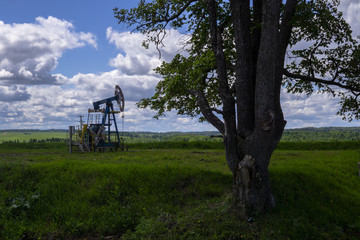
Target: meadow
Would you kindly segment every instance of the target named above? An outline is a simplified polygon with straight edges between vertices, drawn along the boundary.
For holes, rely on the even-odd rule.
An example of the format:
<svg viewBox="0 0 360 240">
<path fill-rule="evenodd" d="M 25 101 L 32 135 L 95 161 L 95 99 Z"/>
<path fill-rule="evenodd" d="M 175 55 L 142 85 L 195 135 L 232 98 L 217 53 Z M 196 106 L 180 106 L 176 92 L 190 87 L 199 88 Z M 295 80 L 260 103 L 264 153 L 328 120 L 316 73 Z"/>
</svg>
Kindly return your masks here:
<svg viewBox="0 0 360 240">
<path fill-rule="evenodd" d="M 35 140 L 38 141 L 43 141 L 47 140 L 49 141 L 54 139 L 61 140 L 59 139 L 65 140 L 67 136 L 67 132 L 51 131 L 12 131 L 2 130 L 4 131 L 0 131 L 0 143 L 5 142 L 13 141 L 18 143 L 31 142 Z"/>
<path fill-rule="evenodd" d="M 129 152 L 83 153 L 69 154 L 64 143 L 0 143 L 0 239 L 258 239 L 360 239 L 360 183 L 358 163 L 360 155 L 356 144 L 346 149 L 329 150 L 331 143 L 303 143 L 300 148 L 297 144 L 282 145 L 274 154 L 270 166 L 271 182 L 276 201 L 276 207 L 263 214 L 246 216 L 241 206 L 234 206 L 231 195 L 232 178 L 225 161 L 223 146 L 216 142 L 165 142 L 161 143 L 130 144 Z"/>
</svg>

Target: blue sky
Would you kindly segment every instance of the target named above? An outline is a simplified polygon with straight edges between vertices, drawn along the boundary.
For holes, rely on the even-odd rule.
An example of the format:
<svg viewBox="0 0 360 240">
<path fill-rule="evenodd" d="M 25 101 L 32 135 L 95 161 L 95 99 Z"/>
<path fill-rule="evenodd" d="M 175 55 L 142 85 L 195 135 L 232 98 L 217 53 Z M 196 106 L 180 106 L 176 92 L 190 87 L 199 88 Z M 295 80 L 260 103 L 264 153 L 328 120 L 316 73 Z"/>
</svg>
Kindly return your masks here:
<svg viewBox="0 0 360 240">
<path fill-rule="evenodd" d="M 160 60 L 157 50 L 151 46 L 147 51 L 140 45 L 145 36 L 137 33 L 131 34 L 125 26 L 119 25 L 113 15 L 113 7 L 124 8 L 134 7 L 138 1 L 113 0 L 2 0 L 0 6 L 0 129 L 31 128 L 41 129 L 62 128 L 77 124 L 79 115 L 87 115 L 87 109 L 92 107 L 91 102 L 112 96 L 116 84 L 120 85 L 124 92 L 126 103 L 124 130 L 129 131 L 192 131 L 215 130 L 208 123 L 200 123 L 195 119 L 170 113 L 160 120 L 151 119 L 155 113 L 148 109 L 138 109 L 134 104 L 142 98 L 152 96 L 155 87 L 160 78 L 152 69 L 159 65 L 162 60 L 169 61 L 177 52 L 180 47 L 179 40 L 183 35 L 172 29 L 165 40 L 165 46 L 162 50 L 163 59 Z M 313 127 L 332 126 L 360 126 L 359 122 L 346 123 L 335 113 L 338 109 L 337 99 L 332 99 L 325 95 L 314 95 L 310 97 L 283 94 L 282 103 L 289 128 L 315 126 Z M 358 0 L 342 0 L 340 8 L 356 34 L 360 35 L 360 4 Z"/>
</svg>

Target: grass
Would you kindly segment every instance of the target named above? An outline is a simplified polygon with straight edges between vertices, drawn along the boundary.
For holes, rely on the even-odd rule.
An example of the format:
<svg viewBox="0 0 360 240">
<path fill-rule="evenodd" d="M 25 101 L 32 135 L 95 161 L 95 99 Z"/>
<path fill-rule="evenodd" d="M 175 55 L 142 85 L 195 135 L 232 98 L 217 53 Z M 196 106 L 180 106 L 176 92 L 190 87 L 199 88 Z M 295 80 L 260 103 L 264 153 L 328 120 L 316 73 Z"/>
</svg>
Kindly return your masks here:
<svg viewBox="0 0 360 240">
<path fill-rule="evenodd" d="M 21 132 L 8 131 L 10 132 L 8 132 L 4 130 L 1 131 L 0 132 L 0 144 L 1 142 L 14 141 L 18 141 L 22 143 L 27 142 L 31 139 L 44 140 L 54 138 L 65 139 L 68 133 L 64 132 L 49 132 L 33 131 L 25 132 L 27 131 Z"/>
<path fill-rule="evenodd" d="M 149 145 L 132 145 L 129 152 L 83 153 L 68 154 L 63 144 L 40 144 L 0 145 L 0 239 L 358 239 L 360 235 L 360 180 L 358 174 L 359 153 L 354 150 L 278 150 L 274 153 L 270 166 L 271 181 L 277 204 L 275 208 L 261 215 L 253 216 L 249 219 L 242 214 L 241 208 L 234 208 L 232 204 L 231 191 L 232 177 L 226 165 L 223 150 L 215 145 L 175 145 L 167 144 L 171 149 Z"/>
<path fill-rule="evenodd" d="M 213 174 L 208 177 L 206 172 L 183 169 L 164 167 L 144 166 L 136 164 L 130 166 L 126 165 L 88 163 L 84 164 L 65 162 L 59 163 L 51 163 L 35 165 L 28 169 L 16 169 L 19 175 L 9 177 L 11 184 L 6 187 L 13 192 L 6 197 L 7 211 L 4 219 L 10 219 L 4 229 L 18 229 L 19 220 L 25 220 L 26 229 L 25 233 L 34 237 L 44 237 L 52 228 L 60 238 L 69 236 L 73 237 L 104 235 L 111 234 L 120 235 L 129 230 L 134 230 L 141 217 L 152 216 L 160 209 L 167 212 L 178 211 L 182 205 L 190 204 L 194 199 L 199 200 L 210 194 L 218 193 L 197 183 L 201 180 L 208 184 L 222 185 L 228 180 L 221 174 Z M 48 225 L 42 233 L 37 230 L 43 228 L 45 218 Z M 15 237 L 10 235 L 9 240 Z M 214 186 L 216 190 L 219 186 Z"/>
<path fill-rule="evenodd" d="M 353 237 L 355 239 L 359 238 L 360 216 L 360 180 L 358 176 L 358 171 L 357 162 L 359 158 L 359 154 L 354 151 L 277 151 L 274 156 L 274 160 L 271 165 L 270 170 L 272 176 L 271 180 L 273 187 L 274 193 L 277 198 L 277 206 L 273 213 L 269 216 L 277 219 L 277 227 L 281 232 L 285 233 L 292 239 L 296 238 L 299 239 L 302 234 L 304 239 L 345 239 Z"/>
</svg>

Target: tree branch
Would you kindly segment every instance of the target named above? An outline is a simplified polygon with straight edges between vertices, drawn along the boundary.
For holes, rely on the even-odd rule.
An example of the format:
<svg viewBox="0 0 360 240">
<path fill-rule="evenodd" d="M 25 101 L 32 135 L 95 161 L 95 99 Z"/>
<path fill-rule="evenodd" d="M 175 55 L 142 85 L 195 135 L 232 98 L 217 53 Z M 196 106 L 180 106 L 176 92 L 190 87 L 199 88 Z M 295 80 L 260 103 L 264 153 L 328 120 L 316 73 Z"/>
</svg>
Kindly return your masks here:
<svg viewBox="0 0 360 240">
<path fill-rule="evenodd" d="M 291 20 L 295 14 L 296 7 L 298 3 L 298 0 L 287 0 L 286 3 L 280 27 L 280 35 L 279 39 L 280 43 L 279 42 L 281 52 L 279 56 L 285 56 L 285 53 L 291 36 L 292 28 Z"/>
<path fill-rule="evenodd" d="M 219 114 L 223 115 L 223 111 L 220 110 L 216 108 L 210 108 L 208 109 Z"/>
<path fill-rule="evenodd" d="M 147 8 L 147 11 L 130 11 L 130 12 L 122 10 L 118 11 L 118 7 L 113 9 L 116 18 L 119 20 L 118 23 L 128 23 L 129 26 L 136 25 L 132 32 L 139 31 L 144 34 L 145 32 L 148 36 L 153 32 L 153 36 L 147 38 L 146 46 L 150 42 L 154 42 L 157 49 L 159 53 L 159 58 L 161 58 L 161 52 L 159 48 L 166 34 L 166 28 L 171 21 L 175 20 L 181 16 L 192 3 L 199 0 L 188 0 L 181 8 L 170 16 L 170 8 L 169 1 L 153 1 L 159 4 L 158 9 L 164 9 L 166 13 L 161 13 L 161 11 L 153 10 L 151 9 L 155 6 L 150 5 L 153 3 L 146 3 L 142 0 L 136 9 L 143 8 Z"/>
<path fill-rule="evenodd" d="M 167 23 L 171 22 L 171 21 L 176 19 L 189 7 L 191 3 L 198 1 L 196 0 L 189 0 L 180 10 L 173 15 L 169 17 L 168 16 L 169 11 L 167 11 L 166 16 L 163 17 L 165 18 L 162 18 L 154 20 L 141 24 L 139 24 L 136 28 L 136 30 L 140 30 L 142 27 L 146 27 L 147 28 L 150 26 L 152 26 L 158 23 L 164 22 Z"/>
<path fill-rule="evenodd" d="M 235 128 L 228 131 L 230 132 L 236 132 L 235 111 L 235 104 L 234 97 L 232 96 L 228 82 L 228 78 L 226 61 L 223 47 L 222 36 L 218 26 L 217 19 L 217 4 L 215 0 L 208 0 L 208 8 L 210 31 L 210 35 L 211 47 L 216 59 L 216 71 L 218 76 L 219 82 L 219 95 L 222 101 L 223 106 L 224 118 L 225 123 L 228 128 Z"/>
<path fill-rule="evenodd" d="M 337 86 L 344 89 L 352 91 L 355 95 L 355 92 L 360 92 L 360 87 L 345 85 L 341 83 L 337 82 L 333 80 L 326 80 L 314 77 L 301 75 L 301 74 L 290 73 L 287 69 L 284 69 L 283 72 L 284 75 L 290 78 L 300 79 L 301 80 L 307 82 L 321 83 L 327 85 Z"/>
<path fill-rule="evenodd" d="M 255 120 L 258 125 L 262 120 L 264 114 L 266 115 L 269 110 L 274 110 L 274 104 L 276 105 L 280 93 L 277 88 L 278 88 L 277 84 L 281 79 L 282 74 L 278 76 L 276 73 L 280 72 L 279 67 L 279 30 L 280 10 L 281 0 L 265 0 L 263 3 L 263 18 L 262 22 L 260 46 L 256 69 L 255 98 Z"/>
<path fill-rule="evenodd" d="M 222 111 L 210 107 L 208 102 L 203 92 L 198 90 L 189 90 L 190 93 L 196 97 L 197 101 L 197 105 L 198 105 L 200 109 L 202 114 L 208 122 L 214 126 L 221 134 L 225 134 L 225 128 L 224 123 L 212 112 L 214 111 L 218 113 L 222 114 Z"/>
<path fill-rule="evenodd" d="M 223 50 L 221 33 L 218 26 L 217 21 L 216 2 L 213 0 L 208 0 L 209 23 L 210 27 L 210 35 L 211 45 L 213 52 L 215 56 L 217 67 L 217 72 L 219 79 L 219 92 L 221 97 L 223 101 L 229 96 L 231 96 L 230 91 L 228 84 L 227 70 L 224 51 Z"/>
<path fill-rule="evenodd" d="M 252 29 L 253 27 L 251 39 L 252 49 L 252 56 L 253 65 L 256 65 L 259 51 L 261 35 L 262 14 L 262 9 L 263 1 L 261 0 L 254 0 L 253 3 L 253 23 Z M 255 70 L 253 73 L 253 77 L 255 77 Z M 256 70 L 256 67 L 252 69 Z"/>
<path fill-rule="evenodd" d="M 249 0 L 230 0 L 231 11 L 232 15 L 234 33 L 236 54 L 236 69 L 235 67 L 236 78 L 235 82 L 237 110 L 238 133 L 241 137 L 245 138 L 252 133 L 254 125 L 254 84 L 251 51 L 248 50 L 251 49 L 250 20 L 250 5 Z"/>
<path fill-rule="evenodd" d="M 292 19 L 295 14 L 296 7 L 298 3 L 298 0 L 287 0 L 285 6 L 282 19 L 281 20 L 279 38 L 279 47 L 277 71 L 277 80 L 275 84 L 275 89 L 276 93 L 275 97 L 275 101 L 279 103 L 280 101 L 280 96 L 282 80 L 282 74 L 283 76 L 282 70 L 284 65 L 286 52 L 291 36 L 293 26 L 291 20 L 292 22 Z"/>
</svg>

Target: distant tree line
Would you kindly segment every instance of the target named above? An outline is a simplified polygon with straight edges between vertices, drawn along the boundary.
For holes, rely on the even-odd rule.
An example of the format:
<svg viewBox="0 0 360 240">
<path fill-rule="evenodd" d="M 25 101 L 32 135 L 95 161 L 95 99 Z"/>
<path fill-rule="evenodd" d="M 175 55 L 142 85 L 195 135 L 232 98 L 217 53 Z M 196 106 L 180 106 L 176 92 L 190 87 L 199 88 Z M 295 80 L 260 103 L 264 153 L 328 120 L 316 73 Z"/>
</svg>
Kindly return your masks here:
<svg viewBox="0 0 360 240">
<path fill-rule="evenodd" d="M 343 141 L 360 141 L 360 127 L 325 127 L 319 128 L 307 127 L 309 128 L 287 129 L 286 128 L 281 139 L 282 142 L 320 142 Z M 189 132 L 160 132 L 138 131 L 136 132 L 121 132 L 120 134 L 125 140 L 125 142 L 131 143 L 160 142 L 181 141 L 185 142 L 200 141 L 206 141 L 213 142 L 222 141 L 222 138 L 211 138 L 211 136 L 221 136 L 219 132 L 215 131 Z M 66 132 L 69 130 L 62 129 L 40 130 L 35 130 L 14 129 L 10 130 L 0 130 L 0 138 L 2 133 L 9 132 L 18 132 L 23 133 L 26 135 L 32 135 L 29 133 L 44 132 L 49 132 L 49 135 L 39 138 L 32 138 L 24 140 L 0 140 L 0 142 L 28 143 L 59 142 L 65 142 L 66 138 L 56 137 L 51 137 L 50 132 Z"/>
<path fill-rule="evenodd" d="M 285 130 L 283 135 L 281 141 L 286 142 L 292 142 L 327 141 L 327 142 L 332 141 L 360 141 L 360 128 L 356 127 L 347 128 L 335 127 L 327 127 L 325 128 L 313 128 L 293 129 L 289 129 Z"/>
<path fill-rule="evenodd" d="M 39 139 L 31 138 L 27 141 L 25 140 L 21 141 L 17 139 L 15 140 L 7 140 L 1 142 L 3 143 L 48 143 L 53 142 L 64 143 L 66 140 L 63 138 L 55 138 Z"/>
</svg>

